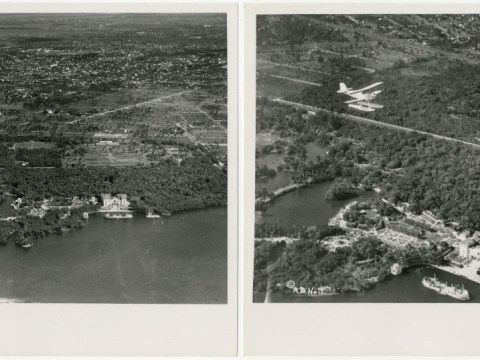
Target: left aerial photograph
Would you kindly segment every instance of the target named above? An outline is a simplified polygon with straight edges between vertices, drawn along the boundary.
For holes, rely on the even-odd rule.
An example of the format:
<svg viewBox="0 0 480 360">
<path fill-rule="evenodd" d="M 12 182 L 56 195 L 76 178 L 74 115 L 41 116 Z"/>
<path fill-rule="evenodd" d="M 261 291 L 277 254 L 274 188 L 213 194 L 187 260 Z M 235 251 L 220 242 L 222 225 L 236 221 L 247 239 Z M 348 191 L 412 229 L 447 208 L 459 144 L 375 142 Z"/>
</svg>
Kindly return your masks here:
<svg viewBox="0 0 480 360">
<path fill-rule="evenodd" d="M 227 304 L 227 149 L 227 14 L 37 14 L 0 14 L 0 302 L 53 303 L 184 304 Z"/>
</svg>

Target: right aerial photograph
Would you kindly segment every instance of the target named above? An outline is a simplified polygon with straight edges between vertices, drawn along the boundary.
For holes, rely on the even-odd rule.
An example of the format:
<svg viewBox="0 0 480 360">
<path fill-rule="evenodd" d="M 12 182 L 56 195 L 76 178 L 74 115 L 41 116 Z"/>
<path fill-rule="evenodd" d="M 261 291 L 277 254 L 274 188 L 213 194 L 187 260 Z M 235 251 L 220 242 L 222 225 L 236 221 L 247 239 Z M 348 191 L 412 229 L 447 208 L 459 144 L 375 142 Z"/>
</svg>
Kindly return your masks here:
<svg viewBox="0 0 480 360">
<path fill-rule="evenodd" d="M 480 301 L 480 14 L 401 14 L 343 15 L 257 15 L 256 35 L 256 120 L 254 286 L 253 302 L 260 303 L 465 303 Z"/>
</svg>

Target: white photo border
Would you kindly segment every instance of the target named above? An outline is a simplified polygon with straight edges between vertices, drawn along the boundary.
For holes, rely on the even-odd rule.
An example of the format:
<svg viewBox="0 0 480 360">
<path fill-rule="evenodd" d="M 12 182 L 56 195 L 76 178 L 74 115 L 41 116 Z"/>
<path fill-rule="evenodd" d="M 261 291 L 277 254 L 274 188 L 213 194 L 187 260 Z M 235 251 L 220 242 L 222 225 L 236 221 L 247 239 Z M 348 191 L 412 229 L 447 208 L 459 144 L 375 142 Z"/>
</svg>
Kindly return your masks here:
<svg viewBox="0 0 480 360">
<path fill-rule="evenodd" d="M 243 331 L 244 351 L 246 355 L 265 356 L 315 356 L 320 355 L 337 356 L 434 355 L 479 355 L 476 324 L 480 323 L 480 305 L 475 303 L 457 304 L 428 303 L 420 304 L 380 303 L 376 304 L 342 303 L 291 303 L 287 304 L 273 303 L 253 303 L 253 280 L 255 205 L 255 182 L 256 50 L 256 15 L 281 14 L 368 14 L 473 13 L 480 14 L 480 4 L 475 3 L 433 2 L 424 3 L 376 2 L 319 2 L 311 3 L 247 3 L 245 7 L 245 52 L 244 57 L 245 67 L 244 102 L 245 132 L 242 143 L 245 166 L 243 179 L 245 191 L 244 198 L 242 239 L 245 257 L 244 265 L 243 318 Z"/>
<path fill-rule="evenodd" d="M 97 304 L 0 304 L 0 316 L 3 330 L 0 339 L 0 355 L 46 356 L 235 356 L 237 352 L 237 291 L 238 227 L 237 223 L 238 203 L 238 93 L 238 43 L 238 5 L 232 1 L 202 3 L 144 2 L 140 3 L 120 1 L 92 2 L 10 2 L 0 1 L 0 13 L 200 13 L 223 13 L 227 15 L 228 115 L 228 304 L 189 305 Z"/>
</svg>

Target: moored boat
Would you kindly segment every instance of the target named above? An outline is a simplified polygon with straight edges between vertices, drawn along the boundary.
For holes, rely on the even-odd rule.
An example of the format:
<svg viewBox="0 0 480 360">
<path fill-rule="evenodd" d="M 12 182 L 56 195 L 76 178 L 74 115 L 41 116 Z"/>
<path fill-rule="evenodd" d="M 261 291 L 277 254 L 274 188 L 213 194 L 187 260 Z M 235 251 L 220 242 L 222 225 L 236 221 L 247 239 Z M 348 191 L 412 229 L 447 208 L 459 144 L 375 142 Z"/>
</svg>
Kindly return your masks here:
<svg viewBox="0 0 480 360">
<path fill-rule="evenodd" d="M 150 211 L 146 216 L 146 218 L 160 218 L 161 216 Z"/>
<path fill-rule="evenodd" d="M 130 213 L 108 213 L 104 215 L 105 220 L 106 219 L 129 219 L 133 218 L 133 215 Z"/>
<path fill-rule="evenodd" d="M 422 281 L 423 286 L 435 291 L 440 294 L 452 297 L 458 300 L 462 300 L 463 301 L 471 299 L 468 292 L 462 285 L 461 289 L 458 285 L 449 285 L 438 280 L 434 274 L 434 277 L 424 277 Z"/>
</svg>

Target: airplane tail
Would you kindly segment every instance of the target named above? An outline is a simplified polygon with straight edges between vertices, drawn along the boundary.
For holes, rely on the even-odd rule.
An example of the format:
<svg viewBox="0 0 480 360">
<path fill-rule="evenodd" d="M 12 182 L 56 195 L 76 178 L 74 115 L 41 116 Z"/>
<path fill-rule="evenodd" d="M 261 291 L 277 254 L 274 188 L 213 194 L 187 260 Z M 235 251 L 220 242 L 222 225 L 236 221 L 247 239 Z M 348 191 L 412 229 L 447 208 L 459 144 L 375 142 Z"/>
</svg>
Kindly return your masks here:
<svg viewBox="0 0 480 360">
<path fill-rule="evenodd" d="M 344 84 L 346 83 L 341 82 L 340 85 L 340 89 L 336 92 L 340 93 L 344 93 L 348 91 L 350 89 Z"/>
</svg>

